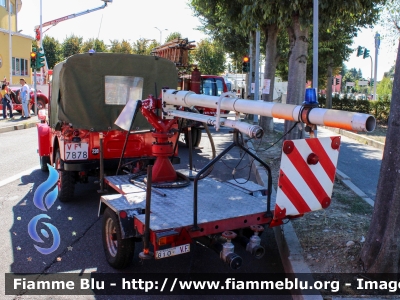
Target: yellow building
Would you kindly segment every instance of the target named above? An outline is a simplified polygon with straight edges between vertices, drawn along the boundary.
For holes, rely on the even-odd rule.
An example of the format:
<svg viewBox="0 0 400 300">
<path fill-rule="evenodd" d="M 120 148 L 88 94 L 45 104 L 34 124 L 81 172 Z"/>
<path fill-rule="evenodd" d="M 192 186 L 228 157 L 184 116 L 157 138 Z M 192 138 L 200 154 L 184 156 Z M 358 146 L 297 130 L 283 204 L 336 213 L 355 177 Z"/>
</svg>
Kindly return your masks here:
<svg viewBox="0 0 400 300">
<path fill-rule="evenodd" d="M 6 79 L 13 85 L 19 85 L 19 78 L 24 78 L 28 84 L 28 85 L 32 83 L 32 73 L 30 63 L 30 55 L 33 37 L 19 33 L 18 31 L 17 24 L 17 14 L 20 10 L 22 6 L 21 0 L 0 0 L 0 80 Z"/>
</svg>

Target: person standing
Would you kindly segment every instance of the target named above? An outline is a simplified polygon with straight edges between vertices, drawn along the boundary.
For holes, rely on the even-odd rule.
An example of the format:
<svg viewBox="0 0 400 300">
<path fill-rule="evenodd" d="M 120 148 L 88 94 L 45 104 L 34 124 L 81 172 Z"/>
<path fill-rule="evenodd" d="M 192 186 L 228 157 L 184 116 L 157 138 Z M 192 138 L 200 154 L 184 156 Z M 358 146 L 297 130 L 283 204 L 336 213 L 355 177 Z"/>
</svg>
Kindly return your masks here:
<svg viewBox="0 0 400 300">
<path fill-rule="evenodd" d="M 29 105 L 30 95 L 29 87 L 26 83 L 25 79 L 21 78 L 20 81 L 21 86 L 22 86 L 20 94 L 21 98 L 21 101 L 23 109 L 23 115 L 21 118 L 21 119 L 25 119 L 30 118 L 30 114 L 28 106 Z"/>
<path fill-rule="evenodd" d="M 10 112 L 10 116 L 11 120 L 13 118 L 12 103 L 10 95 L 10 90 L 4 83 L 2 86 L 1 93 L 3 109 L 3 119 L 6 119 L 7 117 L 7 108 L 8 108 Z"/>
</svg>

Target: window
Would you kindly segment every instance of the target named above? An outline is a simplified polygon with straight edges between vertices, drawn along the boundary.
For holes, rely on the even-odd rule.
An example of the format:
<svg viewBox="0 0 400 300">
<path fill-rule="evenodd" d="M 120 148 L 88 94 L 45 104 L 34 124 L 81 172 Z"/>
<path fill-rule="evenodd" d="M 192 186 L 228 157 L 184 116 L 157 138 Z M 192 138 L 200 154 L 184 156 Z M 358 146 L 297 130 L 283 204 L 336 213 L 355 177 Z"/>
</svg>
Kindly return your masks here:
<svg viewBox="0 0 400 300">
<path fill-rule="evenodd" d="M 14 14 L 14 7 L 13 3 L 10 2 L 10 13 L 13 14 Z"/>
<path fill-rule="evenodd" d="M 19 76 L 28 76 L 28 61 L 25 59 L 12 57 L 12 75 Z"/>
<path fill-rule="evenodd" d="M 130 99 L 137 100 L 142 100 L 143 84 L 143 78 L 139 77 L 127 76 L 105 76 L 105 103 L 111 105 L 125 105 Z"/>
<path fill-rule="evenodd" d="M 216 78 L 215 81 L 216 79 L 217 92 L 217 96 L 219 96 L 224 92 L 224 88 L 222 79 Z"/>
<path fill-rule="evenodd" d="M 0 6 L 6 7 L 6 0 L 0 0 Z"/>
</svg>

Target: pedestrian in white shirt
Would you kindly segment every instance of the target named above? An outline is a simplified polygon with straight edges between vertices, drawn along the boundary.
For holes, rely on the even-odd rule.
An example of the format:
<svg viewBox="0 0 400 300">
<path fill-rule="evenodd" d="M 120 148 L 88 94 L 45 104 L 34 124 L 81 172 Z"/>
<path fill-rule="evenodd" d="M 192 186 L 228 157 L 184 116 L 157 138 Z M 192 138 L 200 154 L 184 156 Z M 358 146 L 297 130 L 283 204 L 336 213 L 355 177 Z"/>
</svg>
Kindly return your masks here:
<svg viewBox="0 0 400 300">
<path fill-rule="evenodd" d="M 20 83 L 22 86 L 20 94 L 22 106 L 23 108 L 22 115 L 21 119 L 26 119 L 30 118 L 30 115 L 28 106 L 30 98 L 30 91 L 29 87 L 26 83 L 25 79 L 21 78 L 20 81 Z"/>
</svg>

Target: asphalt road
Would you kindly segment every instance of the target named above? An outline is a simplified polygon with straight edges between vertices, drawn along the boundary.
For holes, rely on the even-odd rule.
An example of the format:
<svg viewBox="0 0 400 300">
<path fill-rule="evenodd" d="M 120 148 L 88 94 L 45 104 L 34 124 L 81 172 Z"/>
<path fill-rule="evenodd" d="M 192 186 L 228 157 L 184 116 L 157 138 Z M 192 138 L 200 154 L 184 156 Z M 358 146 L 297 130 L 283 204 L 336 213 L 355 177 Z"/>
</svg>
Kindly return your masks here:
<svg viewBox="0 0 400 300">
<path fill-rule="evenodd" d="M 137 243 L 135 256 L 132 266 L 122 271 L 111 268 L 106 261 L 103 250 L 101 235 L 101 219 L 97 215 L 100 196 L 95 192 L 98 188 L 93 179 L 87 184 L 77 184 L 75 201 L 68 203 L 62 203 L 57 200 L 47 211 L 40 210 L 33 203 L 33 197 L 37 187 L 48 178 L 48 174 L 34 168 L 24 176 L 7 184 L 7 178 L 38 165 L 36 134 L 36 128 L 15 132 L 0 134 L 2 157 L 0 164 L 1 173 L 0 182 L 0 221 L 1 228 L 0 235 L 1 242 L 0 249 L 1 256 L 0 269 L 2 273 L 20 273 L 91 272 L 117 274 L 133 273 L 137 274 L 150 273 L 174 272 L 187 274 L 194 273 L 282 273 L 283 269 L 272 230 L 266 230 L 262 236 L 262 243 L 266 248 L 266 254 L 261 260 L 256 260 L 242 247 L 236 248 L 236 252 L 243 257 L 243 264 L 240 270 L 232 270 L 223 263 L 215 252 L 207 248 L 194 244 L 190 253 L 156 261 L 139 261 L 138 254 L 142 248 L 142 243 Z M 52 237 L 46 238 L 42 234 L 43 243 L 34 242 L 28 232 L 28 223 L 38 214 L 46 214 L 51 218 L 47 221 L 56 227 L 61 237 L 60 246 L 52 253 L 45 255 L 38 252 L 34 246 L 50 247 L 53 242 Z M 232 170 L 236 167 L 235 177 L 247 178 L 250 174 L 249 164 L 246 158 L 242 159 L 238 150 L 234 149 L 218 162 L 210 176 L 223 180 L 232 179 Z M 203 137 L 202 149 L 196 150 L 193 159 L 194 169 L 199 169 L 209 161 L 212 155 L 208 140 Z M 231 142 L 231 135 L 225 133 L 215 133 L 214 138 L 218 153 Z M 180 150 L 181 164 L 178 168 L 188 168 L 188 150 L 181 144 Z M 94 295 L 92 296 L 82 296 L 82 299 L 119 299 L 120 297 Z M 1 299 L 15 299 L 17 296 L 4 296 L 5 286 L 2 276 L 0 288 Z M 46 297 L 27 295 L 18 295 L 18 299 L 42 299 Z M 249 296 L 235 296 L 234 299 L 247 299 Z M 57 299 L 70 299 L 71 296 L 57 297 Z M 46 229 L 44 225 L 36 230 Z M 150 297 L 134 297 L 138 299 Z M 219 299 L 225 297 L 209 297 Z M 266 297 L 251 297 L 263 299 Z M 123 299 L 135 298 L 131 296 Z M 232 299 L 232 295 L 226 298 Z"/>
</svg>

